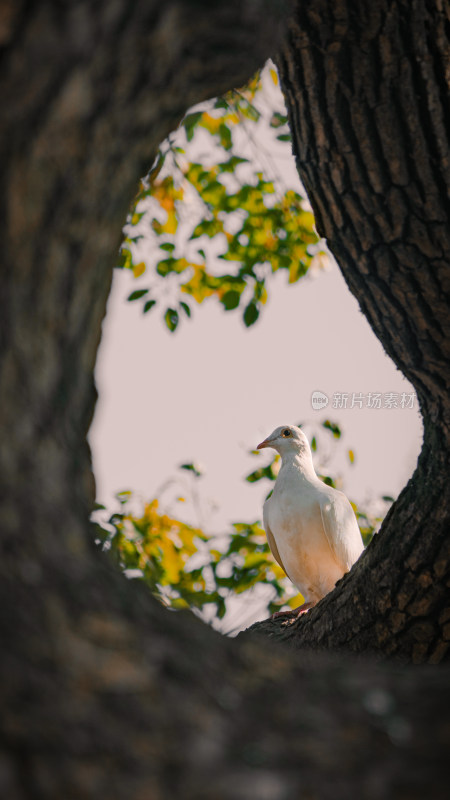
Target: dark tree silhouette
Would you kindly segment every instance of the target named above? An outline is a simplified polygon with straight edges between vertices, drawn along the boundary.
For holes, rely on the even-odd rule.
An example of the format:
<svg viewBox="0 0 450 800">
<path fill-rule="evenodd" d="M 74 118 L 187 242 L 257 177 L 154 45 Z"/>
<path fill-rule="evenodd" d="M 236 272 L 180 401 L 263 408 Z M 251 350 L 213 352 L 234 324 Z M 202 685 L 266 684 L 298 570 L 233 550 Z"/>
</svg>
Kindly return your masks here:
<svg viewBox="0 0 450 800">
<path fill-rule="evenodd" d="M 0 301 L 0 523 L 1 746 L 0 794 L 9 800 L 28 798 L 251 798 L 446 797 L 448 789 L 448 667 L 402 665 L 391 661 L 439 662 L 448 658 L 448 525 L 449 395 L 446 297 L 449 291 L 448 144 L 444 130 L 449 120 L 448 7 L 440 0 L 312 0 L 308 2 L 157 0 L 5 2 L 0 5 L 1 76 L 2 278 Z M 139 180 L 150 165 L 157 146 L 190 104 L 243 83 L 268 55 L 278 53 L 299 170 L 313 204 L 320 229 L 335 252 L 349 285 L 386 349 L 419 391 L 426 435 L 419 466 L 361 563 L 308 617 L 290 626 L 271 623 L 233 641 L 220 637 L 189 614 L 166 612 L 145 589 L 123 579 L 93 546 L 88 522 L 94 494 L 86 435 L 95 403 L 93 366 L 123 221 Z M 303 652 L 280 647 L 265 632 L 286 639 Z"/>
</svg>

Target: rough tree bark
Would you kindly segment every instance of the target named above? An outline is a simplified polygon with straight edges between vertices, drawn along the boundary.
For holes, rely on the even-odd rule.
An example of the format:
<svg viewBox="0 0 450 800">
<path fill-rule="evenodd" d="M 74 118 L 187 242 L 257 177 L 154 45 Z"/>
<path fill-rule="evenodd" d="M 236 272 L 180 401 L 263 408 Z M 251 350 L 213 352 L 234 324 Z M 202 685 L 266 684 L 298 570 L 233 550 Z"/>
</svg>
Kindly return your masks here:
<svg viewBox="0 0 450 800">
<path fill-rule="evenodd" d="M 449 4 L 441 2 L 367 2 L 319 0 L 311 4 L 298 3 L 278 62 L 289 110 L 298 168 L 315 212 L 318 227 L 335 254 L 349 286 L 387 352 L 416 388 L 423 414 L 424 444 L 415 474 L 391 510 L 379 534 L 347 578 L 316 609 L 293 625 L 266 623 L 254 629 L 290 642 L 296 647 L 342 647 L 359 652 L 373 651 L 416 662 L 448 660 L 450 652 L 450 541 L 448 535 L 450 524 L 450 313 L 450 155 L 449 151 L 450 91 Z"/>
<path fill-rule="evenodd" d="M 285 5 L 261 0 L 231 0 L 227 3 L 125 0 L 25 3 L 0 3 L 1 76 L 2 268 L 0 303 L 0 544 L 0 634 L 1 638 L 0 795 L 6 798 L 220 798 L 368 797 L 446 797 L 449 725 L 442 711 L 449 704 L 448 669 L 424 667 L 407 669 L 328 654 L 294 653 L 267 640 L 229 641 L 215 634 L 190 615 L 165 612 L 145 590 L 123 579 L 91 545 L 88 519 L 94 496 L 86 434 L 96 401 L 92 373 L 122 223 L 140 178 L 150 165 L 156 147 L 189 104 L 242 83 L 275 48 Z M 433 588 L 436 576 L 443 587 L 449 562 L 441 546 L 448 491 L 442 481 L 435 506 L 424 480 L 426 470 L 433 481 L 448 464 L 448 422 L 443 337 L 448 323 L 442 308 L 444 244 L 432 181 L 419 186 L 420 213 L 403 216 L 407 226 L 394 236 L 396 202 L 385 230 L 375 202 L 396 189 L 388 157 L 379 165 L 381 189 L 374 191 L 374 174 L 365 172 L 356 134 L 348 141 L 337 134 L 357 128 L 339 91 L 355 73 L 366 51 L 355 43 L 355 21 L 365 4 L 353 3 L 336 18 L 332 9 L 346 4 L 316 0 L 299 4 L 281 60 L 300 166 L 323 230 L 337 250 L 350 283 L 372 320 L 381 307 L 380 335 L 419 390 L 426 422 L 426 443 L 418 476 L 391 514 L 387 527 L 357 571 L 336 592 L 334 613 L 328 599 L 303 626 L 314 643 L 353 647 L 356 636 L 379 653 L 390 653 L 399 628 L 399 657 L 434 660 L 443 657 L 442 599 Z M 398 542 L 405 566 L 407 604 L 428 599 L 427 585 L 432 598 L 424 613 L 426 650 L 416 651 L 420 636 L 391 615 L 390 606 L 400 598 L 400 563 L 390 542 L 396 525 L 404 534 Z M 377 60 L 395 71 L 395 24 Z M 335 110 L 318 96 L 328 58 L 333 59 L 327 91 L 338 99 Z M 408 31 L 408 3 L 371 4 L 395 19 L 396 8 Z M 440 5 L 430 1 L 411 5 L 433 18 L 439 31 Z M 429 96 L 442 103 L 442 77 L 434 72 Z M 402 64 L 417 62 L 411 36 Z M 424 231 L 417 243 L 408 232 L 417 218 Z M 399 246 L 405 235 L 414 248 L 409 261 Z M 423 263 L 414 259 L 422 244 L 433 248 Z M 428 277 L 424 299 L 416 289 L 422 279 L 417 265 Z M 400 192 L 408 211 L 411 202 L 406 179 Z M 429 164 L 434 169 L 440 152 L 434 139 Z M 408 289 L 408 315 L 402 313 L 402 285 Z M 379 83 L 387 93 L 394 77 L 388 72 Z M 422 119 L 424 111 L 411 105 L 411 119 Z M 324 181 L 327 203 L 319 202 L 322 170 Z M 428 644 L 426 624 L 433 625 L 433 645 Z M 392 573 L 382 584 L 380 565 Z M 379 251 L 370 244 L 377 229 Z M 425 215 L 428 195 L 433 216 Z"/>
</svg>

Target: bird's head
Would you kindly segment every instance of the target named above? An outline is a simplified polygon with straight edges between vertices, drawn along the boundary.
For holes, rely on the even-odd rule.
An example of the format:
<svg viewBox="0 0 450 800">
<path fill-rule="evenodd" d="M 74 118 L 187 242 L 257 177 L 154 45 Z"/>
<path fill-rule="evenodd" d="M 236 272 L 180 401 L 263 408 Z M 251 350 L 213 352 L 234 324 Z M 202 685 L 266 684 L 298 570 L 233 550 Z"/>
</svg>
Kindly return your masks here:
<svg viewBox="0 0 450 800">
<path fill-rule="evenodd" d="M 290 425 L 285 425 L 276 428 L 270 435 L 257 446 L 257 450 L 269 447 L 274 449 L 282 456 L 288 453 L 310 453 L 310 447 L 307 438 L 301 429 L 296 426 Z"/>
</svg>

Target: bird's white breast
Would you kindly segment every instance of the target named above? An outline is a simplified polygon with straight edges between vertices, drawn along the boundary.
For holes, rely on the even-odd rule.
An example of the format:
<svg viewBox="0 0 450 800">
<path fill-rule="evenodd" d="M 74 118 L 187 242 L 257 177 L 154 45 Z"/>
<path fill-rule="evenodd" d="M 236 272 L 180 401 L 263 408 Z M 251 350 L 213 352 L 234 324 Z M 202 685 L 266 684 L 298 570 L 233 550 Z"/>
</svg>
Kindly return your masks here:
<svg viewBox="0 0 450 800">
<path fill-rule="evenodd" d="M 307 602 L 318 600 L 330 591 L 343 573 L 329 544 L 324 530 L 320 508 L 320 498 L 328 489 L 318 479 L 312 481 L 299 474 L 297 469 L 281 470 L 272 495 L 266 503 L 267 519 L 289 578 L 301 592 Z"/>
</svg>

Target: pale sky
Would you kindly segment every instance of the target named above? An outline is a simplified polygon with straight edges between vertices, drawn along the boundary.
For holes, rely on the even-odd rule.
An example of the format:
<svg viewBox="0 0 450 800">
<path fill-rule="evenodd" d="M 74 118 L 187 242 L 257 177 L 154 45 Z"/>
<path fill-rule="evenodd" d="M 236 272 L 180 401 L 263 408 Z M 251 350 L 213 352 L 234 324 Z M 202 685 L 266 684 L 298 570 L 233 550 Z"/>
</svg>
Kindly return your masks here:
<svg viewBox="0 0 450 800">
<path fill-rule="evenodd" d="M 273 278 L 268 301 L 259 321 L 250 330 L 244 327 L 238 311 L 224 313 L 214 301 L 195 307 L 192 321 L 184 320 L 175 334 L 168 333 L 157 310 L 143 317 L 139 303 L 127 303 L 125 298 L 135 286 L 130 273 L 117 271 L 105 321 L 96 374 L 100 398 L 90 436 L 99 500 L 110 508 L 114 492 L 130 488 L 146 499 L 152 498 L 164 482 L 176 475 L 178 465 L 195 460 L 203 465 L 206 473 L 197 483 L 202 510 L 200 517 L 185 504 L 175 503 L 174 496 L 188 493 L 178 486 L 164 495 L 171 511 L 218 533 L 231 521 L 261 519 L 263 499 L 269 489 L 267 483 L 249 484 L 242 480 L 247 473 L 270 460 L 268 451 L 255 458 L 247 453 L 279 424 L 332 419 L 340 424 L 345 434 L 330 473 L 343 472 L 346 495 L 359 502 L 385 494 L 396 495 L 413 472 L 421 444 L 421 424 L 418 409 L 378 409 L 362 408 L 316 411 L 311 408 L 311 392 L 319 389 L 331 397 L 336 392 L 363 393 L 411 392 L 411 387 L 387 357 L 351 295 L 336 265 L 328 271 L 289 287 L 282 272 Z M 350 447 L 357 452 L 356 463 L 350 467 L 344 451 Z M 179 473 L 189 483 L 190 475 Z"/>
</svg>

